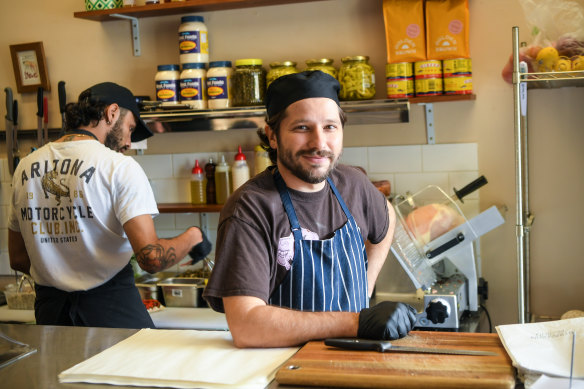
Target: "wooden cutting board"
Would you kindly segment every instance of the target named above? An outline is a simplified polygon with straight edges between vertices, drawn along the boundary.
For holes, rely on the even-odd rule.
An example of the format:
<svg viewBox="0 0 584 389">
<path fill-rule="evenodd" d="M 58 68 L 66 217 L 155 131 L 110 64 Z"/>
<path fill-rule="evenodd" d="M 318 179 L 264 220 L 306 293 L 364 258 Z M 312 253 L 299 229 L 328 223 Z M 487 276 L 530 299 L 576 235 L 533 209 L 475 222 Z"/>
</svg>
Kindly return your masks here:
<svg viewBox="0 0 584 389">
<path fill-rule="evenodd" d="M 510 359 L 496 334 L 488 334 L 412 331 L 407 337 L 394 342 L 395 344 L 411 346 L 492 351 L 498 356 L 477 356 L 396 352 L 382 353 L 371 351 L 352 351 L 325 346 L 323 341 L 314 341 L 306 344 L 277 371 L 276 378 L 279 384 L 303 386 L 321 386 L 367 388 L 502 388 L 513 388 L 515 384 L 515 372 Z"/>
</svg>

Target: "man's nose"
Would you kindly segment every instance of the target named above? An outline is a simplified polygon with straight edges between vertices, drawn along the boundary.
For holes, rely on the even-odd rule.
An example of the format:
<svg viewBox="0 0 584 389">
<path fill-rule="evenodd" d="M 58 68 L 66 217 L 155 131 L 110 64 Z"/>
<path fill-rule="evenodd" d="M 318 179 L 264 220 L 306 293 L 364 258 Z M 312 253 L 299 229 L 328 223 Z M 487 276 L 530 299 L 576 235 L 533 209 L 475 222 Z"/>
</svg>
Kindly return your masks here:
<svg viewBox="0 0 584 389">
<path fill-rule="evenodd" d="M 327 139 L 326 134 L 324 130 L 321 126 L 317 126 L 310 132 L 310 136 L 309 145 L 311 148 L 315 148 L 320 150 L 326 148 L 327 148 Z"/>
</svg>

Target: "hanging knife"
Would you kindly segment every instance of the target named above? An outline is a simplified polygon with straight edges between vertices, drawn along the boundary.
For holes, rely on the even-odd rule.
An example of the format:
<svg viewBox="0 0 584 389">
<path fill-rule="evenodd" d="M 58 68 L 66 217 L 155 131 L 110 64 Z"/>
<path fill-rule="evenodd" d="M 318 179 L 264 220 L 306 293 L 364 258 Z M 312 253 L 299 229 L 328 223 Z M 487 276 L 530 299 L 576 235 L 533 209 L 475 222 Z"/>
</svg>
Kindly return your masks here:
<svg viewBox="0 0 584 389">
<path fill-rule="evenodd" d="M 36 112 L 37 118 L 37 144 L 39 148 L 44 144 L 43 139 L 42 127 L 43 113 L 43 100 L 44 92 L 42 87 L 39 87 L 37 91 L 37 114 Z"/>
<path fill-rule="evenodd" d="M 9 171 L 12 176 L 14 171 L 13 158 L 13 96 L 12 91 L 10 87 L 6 87 L 4 90 L 6 94 L 6 112 L 7 112 L 5 117 L 6 121 L 6 136 L 7 156 Z"/>
<path fill-rule="evenodd" d="M 63 81 L 59 81 L 58 86 L 59 107 L 62 119 L 62 127 L 61 134 L 58 136 L 60 137 L 64 135 L 66 130 L 65 109 L 66 107 L 66 97 L 65 82 Z"/>
<path fill-rule="evenodd" d="M 341 348 L 355 350 L 386 352 L 406 352 L 421 353 L 444 354 L 483 356 L 496 356 L 497 354 L 492 352 L 479 350 L 452 349 L 409 346 L 394 345 L 389 341 L 380 341 L 363 339 L 347 338 L 330 338 L 325 340 L 325 345 Z"/>
<path fill-rule="evenodd" d="M 13 106 L 13 127 L 12 125 L 13 133 L 13 138 L 12 136 L 13 142 L 12 146 L 13 148 L 13 169 L 17 169 L 16 168 L 20 160 L 20 156 L 18 144 L 18 101 L 14 99 Z"/>
<path fill-rule="evenodd" d="M 43 101 L 44 119 L 44 125 L 43 129 L 44 137 L 43 135 L 44 143 L 45 144 L 49 142 L 48 127 L 48 101 L 47 97 L 44 97 Z"/>
</svg>

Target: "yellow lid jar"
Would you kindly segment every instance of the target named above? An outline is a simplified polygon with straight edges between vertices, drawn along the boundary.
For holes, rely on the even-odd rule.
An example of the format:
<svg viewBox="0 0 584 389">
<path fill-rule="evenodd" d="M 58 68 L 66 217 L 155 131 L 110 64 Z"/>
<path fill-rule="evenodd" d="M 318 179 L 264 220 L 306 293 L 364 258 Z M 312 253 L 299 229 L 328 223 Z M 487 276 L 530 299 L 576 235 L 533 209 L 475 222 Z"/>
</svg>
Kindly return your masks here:
<svg viewBox="0 0 584 389">
<path fill-rule="evenodd" d="M 327 58 L 320 59 L 310 59 L 305 61 L 307 66 L 306 70 L 319 70 L 324 72 L 336 78 L 337 78 L 338 74 L 337 69 L 333 65 L 334 60 Z"/>
<path fill-rule="evenodd" d="M 263 65 L 262 59 L 239 59 L 235 61 L 235 70 L 232 76 L 232 86 L 233 94 L 232 98 L 233 106 L 249 106 L 262 105 L 265 103 L 266 79 L 266 72 L 262 65 Z"/>
<path fill-rule="evenodd" d="M 270 68 L 267 74 L 266 79 L 266 88 L 276 79 L 282 76 L 289 74 L 297 73 L 299 71 L 296 67 L 296 62 L 290 61 L 285 61 L 281 62 L 273 62 L 269 64 Z"/>
</svg>

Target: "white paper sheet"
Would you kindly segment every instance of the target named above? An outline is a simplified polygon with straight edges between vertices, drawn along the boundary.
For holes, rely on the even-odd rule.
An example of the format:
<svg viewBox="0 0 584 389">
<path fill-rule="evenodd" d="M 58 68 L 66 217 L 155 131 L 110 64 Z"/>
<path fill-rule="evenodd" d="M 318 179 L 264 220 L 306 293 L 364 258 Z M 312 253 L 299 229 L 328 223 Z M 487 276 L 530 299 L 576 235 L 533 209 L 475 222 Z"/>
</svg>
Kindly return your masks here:
<svg viewBox="0 0 584 389">
<path fill-rule="evenodd" d="M 570 373 L 572 350 L 572 334 L 576 331 L 573 370 L 573 378 L 584 378 L 584 318 L 571 319 L 537 323 L 506 325 L 497 326 L 496 329 L 503 344 L 511 358 L 515 367 L 528 373 L 537 373 L 560 377 L 569 377 Z"/>
<path fill-rule="evenodd" d="M 159 386 L 181 388 L 243 388 L 248 389 L 265 388 L 274 378 L 278 367 L 294 354 L 299 348 L 245 349 L 238 349 L 233 344 L 230 332 L 221 331 L 171 330 L 144 329 L 113 346 L 59 374 L 59 381 L 63 383 L 77 382 L 100 383 L 118 385 Z"/>
<path fill-rule="evenodd" d="M 569 378 L 556 378 L 543 375 L 531 386 L 531 389 L 584 389 L 584 380 L 577 380 L 573 379 L 571 384 Z"/>
</svg>

